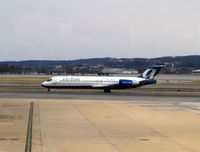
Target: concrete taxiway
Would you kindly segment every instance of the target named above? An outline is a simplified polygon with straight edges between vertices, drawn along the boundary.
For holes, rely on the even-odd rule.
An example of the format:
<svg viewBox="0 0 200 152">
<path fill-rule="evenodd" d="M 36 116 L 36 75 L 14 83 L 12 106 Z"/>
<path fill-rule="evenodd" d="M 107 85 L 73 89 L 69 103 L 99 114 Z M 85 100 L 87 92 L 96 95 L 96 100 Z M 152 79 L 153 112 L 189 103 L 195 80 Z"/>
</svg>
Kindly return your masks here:
<svg viewBox="0 0 200 152">
<path fill-rule="evenodd" d="M 13 93 L 0 93 L 0 152 L 8 152 L 12 151 L 19 152 L 24 151 L 27 144 L 27 128 L 29 123 L 30 109 L 30 104 L 34 102 L 33 115 L 31 148 L 32 152 L 64 152 L 68 151 L 75 152 L 152 152 L 196 152 L 200 151 L 200 106 L 199 97 L 195 97 L 143 96 L 139 95 L 135 96 L 123 94 L 117 95 L 116 93 L 110 94 L 100 94 L 84 93 L 80 94 L 76 93 L 69 94 L 57 93 Z"/>
</svg>

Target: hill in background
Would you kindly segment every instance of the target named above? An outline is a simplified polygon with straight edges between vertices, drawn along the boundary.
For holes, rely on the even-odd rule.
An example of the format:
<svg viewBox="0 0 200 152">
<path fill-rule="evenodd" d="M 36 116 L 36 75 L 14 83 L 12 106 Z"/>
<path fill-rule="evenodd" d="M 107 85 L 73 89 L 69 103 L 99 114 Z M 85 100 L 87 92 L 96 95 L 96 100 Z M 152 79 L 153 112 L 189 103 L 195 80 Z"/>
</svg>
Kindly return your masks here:
<svg viewBox="0 0 200 152">
<path fill-rule="evenodd" d="M 130 69 L 134 69 L 138 71 L 139 72 L 141 72 L 151 64 L 154 63 L 164 63 L 168 65 L 163 71 L 165 73 L 191 73 L 191 71 L 196 69 L 200 69 L 200 55 L 195 55 L 191 56 L 177 56 L 173 57 L 169 56 L 170 57 L 148 58 L 95 58 L 75 60 L 62 60 L 58 61 L 48 60 L 39 60 L 17 61 L 8 61 L 0 62 L 0 73 L 26 74 L 36 73 L 41 74 L 49 74 L 56 73 L 60 74 L 65 73 L 63 74 L 72 73 L 98 73 L 104 68 L 111 68 Z"/>
</svg>

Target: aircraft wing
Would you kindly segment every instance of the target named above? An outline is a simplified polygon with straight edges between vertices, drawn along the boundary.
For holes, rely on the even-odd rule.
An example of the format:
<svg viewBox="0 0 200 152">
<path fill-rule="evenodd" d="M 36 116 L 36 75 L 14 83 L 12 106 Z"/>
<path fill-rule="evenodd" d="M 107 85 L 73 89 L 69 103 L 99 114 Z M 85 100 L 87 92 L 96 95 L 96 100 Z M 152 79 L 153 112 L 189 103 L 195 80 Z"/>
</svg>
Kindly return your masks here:
<svg viewBox="0 0 200 152">
<path fill-rule="evenodd" d="M 95 84 L 91 86 L 94 88 L 105 88 L 110 87 L 111 88 L 115 86 L 115 85 L 119 85 L 117 84 Z"/>
<path fill-rule="evenodd" d="M 98 84 L 96 85 L 92 85 L 93 88 L 104 88 L 109 86 L 110 85 Z"/>
</svg>

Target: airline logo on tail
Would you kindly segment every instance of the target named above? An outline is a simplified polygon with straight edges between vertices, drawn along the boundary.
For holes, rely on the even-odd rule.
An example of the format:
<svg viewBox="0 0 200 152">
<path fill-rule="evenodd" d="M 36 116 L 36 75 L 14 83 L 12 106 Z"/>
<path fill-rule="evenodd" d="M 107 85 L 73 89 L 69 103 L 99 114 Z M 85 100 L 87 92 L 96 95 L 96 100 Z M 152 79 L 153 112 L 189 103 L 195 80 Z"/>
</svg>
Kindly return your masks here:
<svg viewBox="0 0 200 152">
<path fill-rule="evenodd" d="M 164 64 L 152 64 L 146 69 L 148 70 L 145 70 L 143 74 L 138 77 L 141 77 L 147 79 L 152 79 L 160 72 L 161 68 L 166 67 L 166 65 Z"/>
</svg>

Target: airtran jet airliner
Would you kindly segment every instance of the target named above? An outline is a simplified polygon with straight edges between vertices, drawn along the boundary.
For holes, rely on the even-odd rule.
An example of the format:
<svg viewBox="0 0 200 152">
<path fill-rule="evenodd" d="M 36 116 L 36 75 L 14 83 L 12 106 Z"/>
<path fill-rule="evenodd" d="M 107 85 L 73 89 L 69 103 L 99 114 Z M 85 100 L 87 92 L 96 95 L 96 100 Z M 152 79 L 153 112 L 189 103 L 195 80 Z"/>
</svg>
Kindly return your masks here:
<svg viewBox="0 0 200 152">
<path fill-rule="evenodd" d="M 104 92 L 107 93 L 111 92 L 111 89 L 124 89 L 140 87 L 141 86 L 150 84 L 154 84 L 157 82 L 154 78 L 159 72 L 161 68 L 165 67 L 167 65 L 163 64 L 151 64 L 144 72 L 143 74 L 137 77 L 123 77 L 103 76 L 55 76 L 46 81 L 41 84 L 43 87 L 48 88 L 48 92 L 52 88 L 76 88 L 95 89 L 104 89 Z"/>
</svg>

